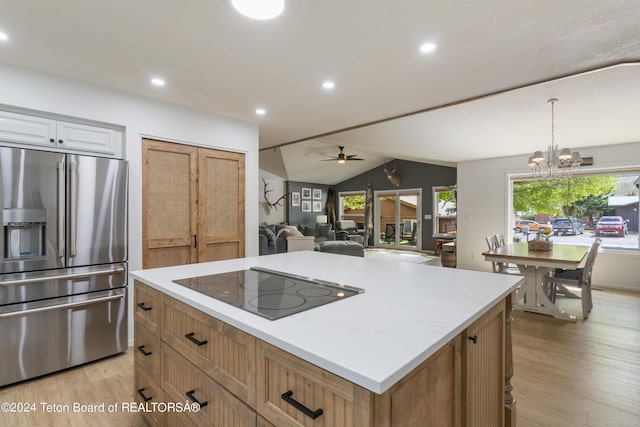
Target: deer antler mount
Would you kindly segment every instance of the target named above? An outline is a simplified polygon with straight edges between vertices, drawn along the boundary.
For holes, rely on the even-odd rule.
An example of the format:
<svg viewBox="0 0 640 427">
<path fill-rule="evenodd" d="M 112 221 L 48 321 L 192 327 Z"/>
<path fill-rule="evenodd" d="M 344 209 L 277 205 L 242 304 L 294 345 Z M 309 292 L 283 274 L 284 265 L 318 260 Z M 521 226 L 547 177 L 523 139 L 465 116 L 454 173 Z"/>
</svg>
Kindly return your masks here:
<svg viewBox="0 0 640 427">
<path fill-rule="evenodd" d="M 264 190 L 263 194 L 265 207 L 268 212 L 271 208 L 278 209 L 278 206 L 284 206 L 284 202 L 287 198 L 287 194 L 282 195 L 281 197 L 274 202 L 271 202 L 268 197 L 270 192 L 275 191 L 268 188 L 269 183 L 263 178 L 261 178 L 264 186 Z"/>
<path fill-rule="evenodd" d="M 397 173 L 396 172 L 397 168 L 395 160 L 392 165 L 383 165 L 383 169 L 388 179 L 395 187 L 399 187 L 402 181 L 402 176 Z"/>
</svg>

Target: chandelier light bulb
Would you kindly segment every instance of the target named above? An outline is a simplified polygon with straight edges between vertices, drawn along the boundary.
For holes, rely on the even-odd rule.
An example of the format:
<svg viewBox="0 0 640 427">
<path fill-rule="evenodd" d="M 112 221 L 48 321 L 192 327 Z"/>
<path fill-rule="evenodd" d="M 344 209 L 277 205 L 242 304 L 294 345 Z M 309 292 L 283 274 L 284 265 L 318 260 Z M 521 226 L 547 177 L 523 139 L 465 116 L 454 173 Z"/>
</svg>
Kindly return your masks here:
<svg viewBox="0 0 640 427">
<path fill-rule="evenodd" d="M 535 151 L 533 155 L 531 160 L 532 160 L 536 163 L 538 163 L 544 160 L 544 157 L 541 151 Z"/>
<path fill-rule="evenodd" d="M 572 154 L 569 148 L 562 148 L 558 157 L 561 160 L 568 160 L 572 158 Z"/>
</svg>

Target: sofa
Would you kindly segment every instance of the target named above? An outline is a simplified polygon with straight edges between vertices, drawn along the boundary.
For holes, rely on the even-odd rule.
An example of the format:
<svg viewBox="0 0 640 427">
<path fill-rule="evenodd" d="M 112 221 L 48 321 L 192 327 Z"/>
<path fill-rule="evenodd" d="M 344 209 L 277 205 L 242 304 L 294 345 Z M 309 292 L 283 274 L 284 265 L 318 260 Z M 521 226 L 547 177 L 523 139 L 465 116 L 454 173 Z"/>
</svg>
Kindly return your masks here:
<svg viewBox="0 0 640 427">
<path fill-rule="evenodd" d="M 332 224 L 328 223 L 321 224 L 317 223 L 313 225 L 298 225 L 297 227 L 300 232 L 305 236 L 314 236 L 314 244 L 315 250 L 318 250 L 321 243 L 328 241 L 332 241 L 336 240 L 336 236 L 335 232 L 332 228 Z"/>
<path fill-rule="evenodd" d="M 264 224 L 259 227 L 259 254 L 264 255 L 287 252 L 287 240 L 289 236 L 314 236 L 314 249 L 319 251 L 319 245 L 324 242 L 335 240 L 335 232 L 330 224 L 299 225 L 295 226 L 284 224 L 272 224 L 270 225 Z"/>
<path fill-rule="evenodd" d="M 283 235 L 281 231 L 287 224 L 264 224 L 259 226 L 259 255 L 265 255 L 277 253 L 283 253 L 287 251 L 286 244 L 286 238 L 288 233 Z"/>
</svg>

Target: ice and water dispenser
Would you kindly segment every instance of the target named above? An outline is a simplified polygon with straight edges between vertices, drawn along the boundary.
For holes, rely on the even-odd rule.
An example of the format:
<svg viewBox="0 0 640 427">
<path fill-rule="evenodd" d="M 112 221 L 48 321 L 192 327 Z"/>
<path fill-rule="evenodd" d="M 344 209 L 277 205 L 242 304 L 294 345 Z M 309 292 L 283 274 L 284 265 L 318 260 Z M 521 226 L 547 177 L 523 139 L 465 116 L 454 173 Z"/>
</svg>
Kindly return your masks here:
<svg viewBox="0 0 640 427">
<path fill-rule="evenodd" d="M 40 257 L 45 255 L 46 222 L 46 209 L 23 209 L 15 208 L 13 209 L 3 209 L 2 214 L 3 227 L 4 249 L 3 259 L 8 260 L 16 260 L 30 258 Z"/>
</svg>

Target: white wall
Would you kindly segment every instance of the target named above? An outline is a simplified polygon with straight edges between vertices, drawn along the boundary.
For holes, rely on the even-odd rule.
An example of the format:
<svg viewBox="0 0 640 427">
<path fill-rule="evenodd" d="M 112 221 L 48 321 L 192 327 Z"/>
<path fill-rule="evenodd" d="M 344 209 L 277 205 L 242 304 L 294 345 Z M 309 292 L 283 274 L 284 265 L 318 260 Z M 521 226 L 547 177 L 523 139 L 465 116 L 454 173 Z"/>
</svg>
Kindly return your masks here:
<svg viewBox="0 0 640 427">
<path fill-rule="evenodd" d="M 245 240 L 246 256 L 258 256 L 258 238 L 256 232 L 258 225 L 258 200 L 261 195 L 258 191 L 258 129 L 256 125 L 120 92 L 97 86 L 7 66 L 0 66 L 0 104 L 83 119 L 108 123 L 125 127 L 125 157 L 130 163 L 129 220 L 129 269 L 133 270 L 142 269 L 142 218 L 141 141 L 143 136 L 169 141 L 241 152 L 245 153 L 245 222 L 246 236 Z"/>
<path fill-rule="evenodd" d="M 457 264 L 458 268 L 491 271 L 491 264 L 484 261 L 481 253 L 486 250 L 485 236 L 501 233 L 508 237 L 512 221 L 507 216 L 507 192 L 508 174 L 526 173 L 527 156 L 515 156 L 478 161 L 464 162 L 458 164 L 458 223 Z M 640 277 L 637 266 L 640 261 L 640 252 L 613 251 L 604 249 L 600 252 L 596 260 L 593 275 L 593 286 L 598 287 L 605 287 L 640 291 Z M 640 168 L 640 142 L 602 147 L 578 148 L 583 157 L 594 157 L 594 166 L 583 170 L 632 167 Z"/>
</svg>

